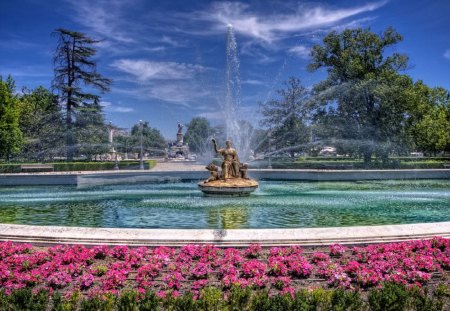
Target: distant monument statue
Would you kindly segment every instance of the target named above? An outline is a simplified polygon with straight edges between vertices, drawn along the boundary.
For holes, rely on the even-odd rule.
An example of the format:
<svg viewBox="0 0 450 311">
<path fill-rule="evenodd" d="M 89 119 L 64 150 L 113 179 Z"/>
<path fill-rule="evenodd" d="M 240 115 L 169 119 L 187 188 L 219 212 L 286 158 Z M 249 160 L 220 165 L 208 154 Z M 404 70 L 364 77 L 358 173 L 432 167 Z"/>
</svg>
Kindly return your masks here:
<svg viewBox="0 0 450 311">
<path fill-rule="evenodd" d="M 183 136 L 183 128 L 184 126 L 179 121 L 177 125 L 179 127 L 178 128 L 176 136 L 176 142 L 171 145 L 169 149 L 168 155 L 168 159 L 184 160 L 188 160 L 189 154 L 189 149 L 188 145 L 184 144 Z"/>
<path fill-rule="evenodd" d="M 247 196 L 257 188 L 259 184 L 254 180 L 247 177 L 248 163 L 240 163 L 237 150 L 233 148 L 231 140 L 226 140 L 226 148 L 218 148 L 215 139 L 212 139 L 213 146 L 216 153 L 221 155 L 223 158 L 221 165 L 222 171 L 218 173 L 218 167 L 211 162 L 206 168 L 212 175 L 206 180 L 198 184 L 202 192 L 209 196 Z"/>
</svg>

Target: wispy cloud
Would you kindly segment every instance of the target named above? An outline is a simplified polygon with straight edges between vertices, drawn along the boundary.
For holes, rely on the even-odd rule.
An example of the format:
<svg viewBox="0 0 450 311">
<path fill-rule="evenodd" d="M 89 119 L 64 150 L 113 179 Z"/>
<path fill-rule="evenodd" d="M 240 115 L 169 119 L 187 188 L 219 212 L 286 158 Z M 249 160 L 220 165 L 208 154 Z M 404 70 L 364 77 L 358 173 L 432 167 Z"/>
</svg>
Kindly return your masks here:
<svg viewBox="0 0 450 311">
<path fill-rule="evenodd" d="M 114 105 L 110 102 L 106 101 L 103 101 L 99 104 L 108 112 L 112 112 L 127 113 L 132 112 L 135 110 L 132 108 L 119 105 Z"/>
<path fill-rule="evenodd" d="M 241 81 L 242 84 L 255 85 L 263 85 L 266 84 L 262 81 L 253 79 L 246 79 Z"/>
<path fill-rule="evenodd" d="M 76 14 L 73 16 L 78 23 L 92 30 L 95 34 L 107 39 L 124 43 L 132 43 L 136 41 L 130 34 L 132 33 L 132 29 L 131 25 L 123 15 L 127 8 L 133 5 L 133 3 L 129 1 L 115 0 L 97 0 L 94 6 L 91 0 L 66 0 L 71 4 Z M 127 32 L 123 30 L 127 28 Z"/>
<path fill-rule="evenodd" d="M 291 53 L 301 58 L 303 58 L 305 59 L 309 57 L 310 52 L 310 48 L 304 45 L 297 45 L 287 50 Z"/>
<path fill-rule="evenodd" d="M 323 5 L 300 5 L 290 13 L 269 14 L 253 11 L 249 5 L 238 2 L 226 2 L 214 3 L 209 10 L 202 12 L 198 16 L 203 19 L 212 22 L 214 28 L 223 32 L 224 26 L 231 24 L 237 33 L 268 42 L 272 42 L 278 39 L 284 38 L 286 35 L 308 30 L 319 27 L 327 26 L 331 26 L 348 18 L 367 12 L 373 11 L 384 5 L 387 1 L 379 1 L 349 8 L 338 8 L 334 9 Z"/>
<path fill-rule="evenodd" d="M 142 60 L 122 59 L 121 60 L 117 60 L 112 63 L 112 67 L 135 77 L 138 81 L 143 82 L 151 80 L 180 80 L 193 78 L 196 74 L 205 70 L 205 68 L 199 65 L 173 62 L 162 62 Z"/>
<path fill-rule="evenodd" d="M 443 55 L 444 57 L 445 58 L 450 60 L 450 49 L 449 49 L 445 51 Z"/>
</svg>

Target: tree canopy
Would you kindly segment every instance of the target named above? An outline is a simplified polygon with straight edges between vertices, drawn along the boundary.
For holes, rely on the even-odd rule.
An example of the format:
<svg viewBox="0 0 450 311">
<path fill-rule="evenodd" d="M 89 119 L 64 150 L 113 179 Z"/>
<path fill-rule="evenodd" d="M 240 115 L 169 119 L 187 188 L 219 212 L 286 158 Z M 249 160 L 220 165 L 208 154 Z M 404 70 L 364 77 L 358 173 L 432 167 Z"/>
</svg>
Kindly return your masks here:
<svg viewBox="0 0 450 311">
<path fill-rule="evenodd" d="M 103 93 L 109 91 L 109 87 L 112 81 L 104 77 L 96 71 L 96 63 L 92 57 L 96 55 L 96 50 L 93 46 L 100 42 L 87 36 L 83 33 L 60 28 L 57 28 L 54 33 L 58 40 L 54 56 L 54 74 L 53 87 L 59 91 L 59 97 L 61 101 L 65 103 L 66 118 L 66 133 L 67 157 L 72 159 L 76 136 L 72 130 L 72 126 L 75 115 L 73 110 L 99 100 L 99 96 L 82 89 L 82 85 L 91 87 L 98 90 Z"/>
<path fill-rule="evenodd" d="M 15 94 L 15 82 L 10 75 L 4 82 L 0 75 L 0 157 L 5 157 L 8 161 L 13 154 L 19 152 L 22 146 L 23 138 L 19 123 L 20 109 L 18 97 Z"/>
</svg>

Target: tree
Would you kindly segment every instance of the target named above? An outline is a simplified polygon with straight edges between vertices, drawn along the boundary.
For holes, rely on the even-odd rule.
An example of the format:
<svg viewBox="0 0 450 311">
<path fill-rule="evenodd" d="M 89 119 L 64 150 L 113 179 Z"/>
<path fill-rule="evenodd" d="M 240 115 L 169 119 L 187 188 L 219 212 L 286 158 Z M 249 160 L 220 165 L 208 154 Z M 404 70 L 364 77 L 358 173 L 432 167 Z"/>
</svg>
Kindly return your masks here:
<svg viewBox="0 0 450 311">
<path fill-rule="evenodd" d="M 265 103 L 260 104 L 262 117 L 261 125 L 269 128 L 277 150 L 285 149 L 293 156 L 294 152 L 304 148 L 304 144 L 308 142 L 310 137 L 306 124 L 308 112 L 308 106 L 309 92 L 301 83 L 299 79 L 292 77 L 285 83 L 286 88 L 277 91 L 281 99 L 273 99 Z"/>
<path fill-rule="evenodd" d="M 56 155 L 62 155 L 62 151 L 64 146 L 64 141 L 63 137 L 64 129 L 63 117 L 61 111 L 58 101 L 58 97 L 45 88 L 41 86 L 33 90 L 24 89 L 20 98 L 20 108 L 21 112 L 20 119 L 20 128 L 23 133 L 25 142 L 21 154 L 23 158 L 41 161 L 48 158 L 51 158 Z"/>
<path fill-rule="evenodd" d="M 187 126 L 187 130 L 185 135 L 184 140 L 189 146 L 190 151 L 198 153 L 203 154 L 209 150 L 205 150 L 209 145 L 209 141 L 213 133 L 213 129 L 207 119 L 203 117 L 194 117 Z"/>
<path fill-rule="evenodd" d="M 74 124 L 76 139 L 78 143 L 77 147 L 79 155 L 84 155 L 91 161 L 94 155 L 109 153 L 110 147 L 108 140 L 108 129 L 102 114 L 102 108 L 97 99 L 92 104 L 83 106 L 78 109 L 76 116 L 76 120 Z"/>
<path fill-rule="evenodd" d="M 74 118 L 74 110 L 88 103 L 100 98 L 96 95 L 85 91 L 81 88 L 82 84 L 89 86 L 102 92 L 107 92 L 112 81 L 104 77 L 96 71 L 96 62 L 91 58 L 96 55 L 96 50 L 92 46 L 100 42 L 89 37 L 82 33 L 60 28 L 53 33 L 59 38 L 54 57 L 54 70 L 55 76 L 53 82 L 53 87 L 59 91 L 60 100 L 65 103 L 66 117 L 66 138 L 67 158 L 72 160 L 74 140 L 75 136 L 72 130 Z"/>
<path fill-rule="evenodd" d="M 433 154 L 444 151 L 450 151 L 450 92 L 440 87 L 432 88 L 427 86 L 421 81 L 417 81 L 408 91 L 408 102 L 410 103 L 407 122 L 411 141 L 414 149 Z"/>
<path fill-rule="evenodd" d="M 144 152 L 148 152 L 152 154 L 159 155 L 163 154 L 167 145 L 165 140 L 158 129 L 150 127 L 148 122 L 144 122 L 142 125 L 142 129 L 143 145 Z M 131 131 L 130 144 L 132 151 L 139 153 L 140 151 L 140 144 L 141 126 L 138 122 L 138 124 L 133 125 Z"/>
<path fill-rule="evenodd" d="M 400 76 L 399 71 L 406 69 L 408 60 L 407 56 L 396 53 L 389 53 L 385 50 L 402 40 L 402 36 L 389 27 L 381 36 L 376 34 L 367 29 L 347 29 L 340 33 L 333 31 L 323 39 L 323 45 L 316 45 L 311 49 L 312 61 L 308 67 L 312 72 L 321 68 L 327 68 L 328 75 L 326 79 L 314 86 L 312 107 L 315 111 L 315 120 L 318 125 L 333 125 L 325 131 L 318 131 L 330 136 L 325 138 L 332 138 L 344 141 L 351 141 L 351 145 L 358 145 L 359 152 L 363 155 L 365 162 L 369 162 L 373 153 L 385 157 L 402 138 L 404 131 L 404 116 L 406 109 L 406 103 L 404 91 L 411 82 L 409 76 Z"/>
<path fill-rule="evenodd" d="M 13 154 L 19 152 L 22 145 L 22 133 L 20 129 L 19 122 L 20 110 L 18 97 L 14 94 L 15 90 L 15 83 L 10 75 L 5 82 L 0 75 L 0 157 L 5 157 L 8 162 Z"/>
</svg>

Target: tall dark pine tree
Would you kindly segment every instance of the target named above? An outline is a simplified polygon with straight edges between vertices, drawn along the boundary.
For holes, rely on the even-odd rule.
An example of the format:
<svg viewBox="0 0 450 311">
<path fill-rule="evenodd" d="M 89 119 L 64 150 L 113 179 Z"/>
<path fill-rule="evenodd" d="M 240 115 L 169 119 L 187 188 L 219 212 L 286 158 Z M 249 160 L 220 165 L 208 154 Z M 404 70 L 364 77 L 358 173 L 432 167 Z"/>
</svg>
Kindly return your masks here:
<svg viewBox="0 0 450 311">
<path fill-rule="evenodd" d="M 66 136 L 67 160 L 73 159 L 74 136 L 73 130 L 74 114 L 74 110 L 88 103 L 99 99 L 98 95 L 92 94 L 83 90 L 81 86 L 89 86 L 102 92 L 107 92 L 112 81 L 104 77 L 96 71 L 96 63 L 92 58 L 98 51 L 92 46 L 100 42 L 89 37 L 82 33 L 60 28 L 53 33 L 59 38 L 54 57 L 54 74 L 53 87 L 59 91 L 60 99 L 65 105 L 66 115 Z"/>
</svg>

